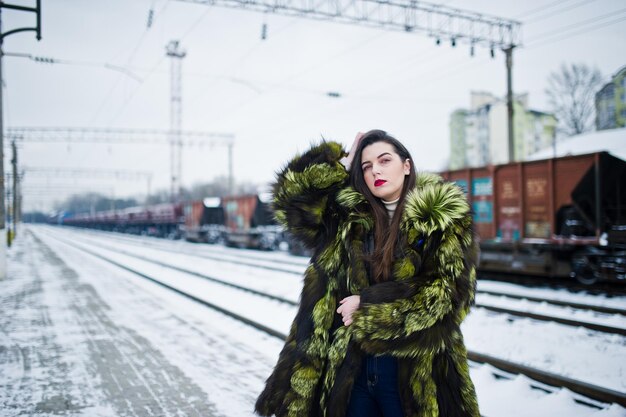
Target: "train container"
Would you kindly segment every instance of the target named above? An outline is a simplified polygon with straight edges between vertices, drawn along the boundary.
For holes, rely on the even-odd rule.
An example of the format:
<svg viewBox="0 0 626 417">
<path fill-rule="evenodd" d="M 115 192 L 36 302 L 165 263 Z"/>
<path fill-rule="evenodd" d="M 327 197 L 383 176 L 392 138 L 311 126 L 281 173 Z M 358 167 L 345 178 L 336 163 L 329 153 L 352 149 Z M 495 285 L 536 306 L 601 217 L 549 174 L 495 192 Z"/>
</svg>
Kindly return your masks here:
<svg viewBox="0 0 626 417">
<path fill-rule="evenodd" d="M 147 207 L 149 214 L 149 221 L 142 227 L 143 233 L 154 236 L 177 239 L 181 237 L 181 229 L 184 224 L 185 219 L 183 211 L 183 205 L 180 203 L 162 203 Z"/>
<path fill-rule="evenodd" d="M 180 203 L 163 203 L 150 206 L 137 206 L 121 209 L 100 211 L 92 213 L 81 213 L 64 218 L 61 224 L 110 231 L 174 238 L 180 238 L 180 229 L 184 222 L 183 207 Z"/>
<path fill-rule="evenodd" d="M 277 248 L 282 240 L 283 232 L 282 228 L 276 224 L 269 206 L 271 196 L 268 194 L 260 194 L 258 195 L 249 195 L 225 197 L 222 198 L 222 204 L 224 208 L 225 224 L 226 228 L 225 233 L 225 243 L 230 246 L 254 248 L 272 250 Z"/>
<path fill-rule="evenodd" d="M 145 225 L 143 219 L 149 217 L 145 208 L 140 206 L 136 206 L 132 207 L 128 207 L 123 209 L 117 210 L 117 217 L 118 221 L 116 224 L 116 230 L 133 234 L 141 234 L 142 229 Z M 101 224 L 104 219 L 102 215 L 98 219 L 98 223 Z"/>
<path fill-rule="evenodd" d="M 626 280 L 626 162 L 605 152 L 589 154 L 442 172 L 443 177 L 460 185 L 466 193 L 474 214 L 475 228 L 479 235 L 481 244 L 480 270 L 488 271 L 520 272 L 550 276 L 572 276 L 585 283 L 592 283 L 598 280 Z"/>
<path fill-rule="evenodd" d="M 194 242 L 215 243 L 222 242 L 225 228 L 224 223 L 224 211 L 220 198 L 216 197 L 206 198 L 200 201 L 195 201 L 189 202 L 184 205 L 184 211 L 185 223 L 183 229 L 183 235 L 186 240 Z"/>
<path fill-rule="evenodd" d="M 49 223 L 54 224 L 74 225 L 78 225 L 85 221 L 88 218 L 89 214 L 83 213 L 79 213 L 77 214 L 72 214 L 68 215 L 64 218 L 60 215 L 54 215 L 49 217 Z"/>
</svg>

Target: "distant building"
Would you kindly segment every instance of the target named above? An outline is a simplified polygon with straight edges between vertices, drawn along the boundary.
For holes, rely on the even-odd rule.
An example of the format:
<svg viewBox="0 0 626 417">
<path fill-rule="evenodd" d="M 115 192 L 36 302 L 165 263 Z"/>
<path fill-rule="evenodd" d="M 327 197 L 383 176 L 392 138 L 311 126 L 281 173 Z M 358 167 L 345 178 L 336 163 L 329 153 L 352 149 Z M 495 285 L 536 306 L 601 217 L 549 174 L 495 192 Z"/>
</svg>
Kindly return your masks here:
<svg viewBox="0 0 626 417">
<path fill-rule="evenodd" d="M 465 126 L 467 114 L 467 110 L 457 110 L 452 113 L 450 120 L 450 143 L 451 147 L 450 158 L 450 166 L 466 166 L 466 131 Z"/>
<path fill-rule="evenodd" d="M 626 126 L 626 66 L 621 69 L 613 76 L 611 81 L 605 85 L 597 92 L 595 97 L 596 119 L 596 129 L 599 130 L 613 129 Z"/>
<path fill-rule="evenodd" d="M 451 147 L 450 162 L 450 169 L 481 166 L 508 162 L 508 129 L 506 101 L 484 92 L 471 92 L 471 106 L 470 110 L 460 109 L 453 112 L 450 119 L 450 143 Z M 516 160 L 523 160 L 529 155 L 547 147 L 552 146 L 555 136 L 557 121 L 554 115 L 529 109 L 527 103 L 527 94 L 515 97 L 514 106 L 514 156 Z"/>
</svg>

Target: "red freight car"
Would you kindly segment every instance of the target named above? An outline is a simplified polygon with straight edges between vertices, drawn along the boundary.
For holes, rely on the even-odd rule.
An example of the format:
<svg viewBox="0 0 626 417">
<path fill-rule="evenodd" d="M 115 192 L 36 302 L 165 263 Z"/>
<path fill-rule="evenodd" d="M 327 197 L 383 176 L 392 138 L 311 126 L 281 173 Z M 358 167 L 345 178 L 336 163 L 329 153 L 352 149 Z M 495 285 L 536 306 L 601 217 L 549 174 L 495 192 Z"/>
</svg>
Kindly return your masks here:
<svg viewBox="0 0 626 417">
<path fill-rule="evenodd" d="M 226 244 L 231 246 L 244 247 L 263 249 L 276 249 L 282 239 L 282 228 L 276 224 L 269 206 L 271 196 L 267 194 L 232 196 L 222 198 L 222 205 L 224 208 L 225 224 L 226 228 L 225 237 Z"/>
<path fill-rule="evenodd" d="M 443 172 L 443 177 L 460 185 L 466 192 L 474 213 L 475 226 L 481 241 L 481 271 L 514 271 L 551 276 L 572 276 L 586 283 L 603 280 L 626 280 L 626 162 L 605 152 L 590 154 Z"/>
<path fill-rule="evenodd" d="M 186 240 L 194 242 L 217 243 L 223 239 L 224 229 L 224 211 L 219 197 L 210 197 L 202 200 L 187 202 L 184 206 L 184 210 L 185 222 L 183 230 L 183 234 Z"/>
</svg>

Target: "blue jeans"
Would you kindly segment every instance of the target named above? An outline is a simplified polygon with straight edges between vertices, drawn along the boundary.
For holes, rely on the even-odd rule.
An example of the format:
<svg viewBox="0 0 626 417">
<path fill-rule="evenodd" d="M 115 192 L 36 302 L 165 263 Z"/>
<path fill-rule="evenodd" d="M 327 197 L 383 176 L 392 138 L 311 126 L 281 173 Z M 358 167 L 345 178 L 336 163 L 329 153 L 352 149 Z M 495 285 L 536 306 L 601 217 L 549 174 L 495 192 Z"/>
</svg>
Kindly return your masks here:
<svg viewBox="0 0 626 417">
<path fill-rule="evenodd" d="M 373 356 L 367 355 L 363 360 L 361 371 L 355 380 L 351 395 L 346 417 L 403 417 L 403 413 L 400 396 L 398 390 L 398 375 L 397 362 L 395 358 L 391 356 Z"/>
</svg>

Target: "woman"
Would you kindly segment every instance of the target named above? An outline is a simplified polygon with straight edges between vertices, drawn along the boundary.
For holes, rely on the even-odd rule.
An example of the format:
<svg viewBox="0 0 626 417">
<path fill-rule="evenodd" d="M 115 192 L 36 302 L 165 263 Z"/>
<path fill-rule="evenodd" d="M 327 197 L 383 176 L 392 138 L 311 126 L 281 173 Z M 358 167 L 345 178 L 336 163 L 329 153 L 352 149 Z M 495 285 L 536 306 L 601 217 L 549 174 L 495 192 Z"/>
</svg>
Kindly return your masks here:
<svg viewBox="0 0 626 417">
<path fill-rule="evenodd" d="M 274 188 L 275 217 L 298 239 L 314 251 L 305 274 L 300 306 L 277 364 L 255 406 L 256 413 L 264 416 L 387 417 L 479 417 L 479 412 L 474 387 L 469 375 L 465 346 L 459 326 L 474 300 L 476 249 L 469 206 L 461 190 L 453 184 L 443 182 L 440 177 L 428 174 L 417 175 L 408 151 L 402 144 L 383 131 L 373 130 L 356 138 L 347 156 L 339 143 L 324 142 L 295 158 L 279 173 Z"/>
</svg>

